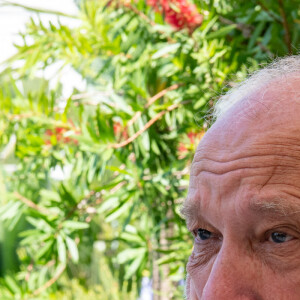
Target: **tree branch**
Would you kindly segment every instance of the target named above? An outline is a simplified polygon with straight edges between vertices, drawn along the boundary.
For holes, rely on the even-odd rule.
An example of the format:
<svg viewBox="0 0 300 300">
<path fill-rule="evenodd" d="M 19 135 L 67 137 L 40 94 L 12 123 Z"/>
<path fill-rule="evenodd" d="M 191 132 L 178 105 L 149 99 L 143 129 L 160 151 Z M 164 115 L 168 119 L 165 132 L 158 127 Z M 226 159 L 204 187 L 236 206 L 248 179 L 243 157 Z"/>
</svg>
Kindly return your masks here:
<svg viewBox="0 0 300 300">
<path fill-rule="evenodd" d="M 259 6 L 261 7 L 263 11 L 264 11 L 273 19 L 277 22 L 281 24 L 283 23 L 282 20 L 267 7 L 266 7 L 262 1 L 258 1 Z"/>
<path fill-rule="evenodd" d="M 161 91 L 150 98 L 148 99 L 147 104 L 143 107 L 146 109 L 156 101 L 162 97 L 167 93 L 170 91 L 175 90 L 180 86 L 183 84 L 173 84 L 173 85 L 165 89 L 161 90 Z M 141 115 L 141 111 L 138 111 L 127 123 L 126 127 L 131 126 Z"/>
<path fill-rule="evenodd" d="M 19 200 L 29 207 L 43 214 L 47 215 L 51 215 L 53 213 L 47 209 L 43 207 L 38 206 L 37 204 L 28 199 L 17 192 L 14 192 L 14 196 Z"/>
<path fill-rule="evenodd" d="M 287 46 L 289 54 L 292 54 L 292 50 L 291 35 L 288 23 L 286 14 L 284 8 L 283 0 L 278 0 L 279 5 L 279 9 L 281 16 L 283 20 L 283 25 L 285 32 L 285 36 L 284 34 L 285 40 L 285 42 Z"/>
<path fill-rule="evenodd" d="M 253 30 L 253 26 L 241 23 L 236 23 L 228 19 L 221 16 L 220 15 L 219 20 L 223 23 L 229 25 L 236 24 L 236 29 L 241 30 L 245 38 L 250 38 Z M 256 41 L 256 44 L 260 47 L 262 51 L 266 52 L 269 56 L 271 58 L 275 57 L 274 56 L 274 54 L 264 45 L 259 41 Z"/>
<path fill-rule="evenodd" d="M 119 189 L 127 183 L 127 181 L 123 180 L 125 181 L 122 181 L 119 183 L 114 187 L 110 190 L 111 195 L 112 194 L 119 190 Z"/>
<path fill-rule="evenodd" d="M 128 8 L 136 14 L 145 21 L 152 26 L 154 26 L 157 24 L 153 21 L 147 16 L 142 12 L 135 7 L 130 4 L 127 4 L 126 7 Z"/>
<path fill-rule="evenodd" d="M 180 86 L 183 84 L 173 84 L 173 85 L 167 88 L 162 90 L 158 93 L 152 97 L 148 100 L 146 105 L 145 108 L 147 108 L 151 105 L 156 101 L 162 97 L 167 93 L 170 91 L 175 90 Z"/>
<path fill-rule="evenodd" d="M 159 119 L 165 114 L 168 112 L 173 110 L 179 107 L 179 105 L 178 104 L 174 104 L 170 106 L 165 110 L 159 113 L 153 118 L 146 123 L 145 126 L 138 131 L 132 136 L 126 140 L 120 143 L 110 145 L 109 147 L 111 148 L 115 148 L 115 149 L 124 147 L 125 146 L 132 142 L 138 137 L 145 131 L 150 127 Z"/>
<path fill-rule="evenodd" d="M 34 297 L 35 296 L 39 294 L 44 291 L 56 282 L 62 274 L 66 268 L 66 265 L 61 265 L 58 269 L 55 275 L 48 281 L 42 286 L 33 292 Z"/>
<path fill-rule="evenodd" d="M 137 15 L 152 27 L 156 26 L 157 24 L 153 21 L 146 15 L 142 12 L 132 5 L 130 4 L 126 4 L 126 6 L 124 6 L 133 12 Z M 168 42 L 174 42 L 174 39 L 169 36 L 166 37 Z M 157 30 L 157 32 L 164 35 L 166 33 L 160 30 Z"/>
</svg>

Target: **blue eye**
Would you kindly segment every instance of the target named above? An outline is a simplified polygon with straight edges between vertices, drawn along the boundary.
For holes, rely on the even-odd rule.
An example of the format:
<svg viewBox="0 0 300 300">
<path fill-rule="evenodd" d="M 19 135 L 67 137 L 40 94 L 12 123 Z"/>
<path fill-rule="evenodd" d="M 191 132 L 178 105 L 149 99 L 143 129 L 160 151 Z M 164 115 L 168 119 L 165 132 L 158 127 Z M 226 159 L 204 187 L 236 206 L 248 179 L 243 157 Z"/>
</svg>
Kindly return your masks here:
<svg viewBox="0 0 300 300">
<path fill-rule="evenodd" d="M 269 241 L 271 241 L 275 243 L 283 243 L 289 241 L 293 239 L 293 236 L 287 234 L 282 232 L 273 232 L 270 236 Z"/>
<path fill-rule="evenodd" d="M 209 231 L 201 228 L 197 230 L 197 235 L 201 240 L 205 240 L 209 239 L 212 235 L 213 234 Z"/>
</svg>

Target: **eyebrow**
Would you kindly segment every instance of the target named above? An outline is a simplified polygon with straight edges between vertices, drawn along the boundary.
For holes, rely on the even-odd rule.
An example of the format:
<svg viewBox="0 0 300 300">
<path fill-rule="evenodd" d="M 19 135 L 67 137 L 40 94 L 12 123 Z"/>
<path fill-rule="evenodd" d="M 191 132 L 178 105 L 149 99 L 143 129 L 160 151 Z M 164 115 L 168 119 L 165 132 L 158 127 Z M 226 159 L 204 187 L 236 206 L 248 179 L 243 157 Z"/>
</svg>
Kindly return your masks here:
<svg viewBox="0 0 300 300">
<path fill-rule="evenodd" d="M 251 200 L 247 208 L 251 212 L 255 214 L 260 215 L 267 217 L 288 217 L 300 214 L 300 199 L 298 203 L 286 203 L 286 199 L 278 198 L 271 201 L 261 200 L 260 201 L 256 200 L 255 201 Z M 185 200 L 180 210 L 181 215 L 183 216 L 186 221 L 188 228 L 199 222 L 203 222 L 205 219 L 203 214 L 200 208 L 200 202 Z"/>
<path fill-rule="evenodd" d="M 251 201 L 249 204 L 249 209 L 253 212 L 265 215 L 271 215 L 285 217 L 300 214 L 300 200 L 299 203 L 287 203 L 286 204 L 287 200 L 282 198 L 276 198 L 278 199 L 274 199 L 271 201 Z"/>
<path fill-rule="evenodd" d="M 189 230 L 191 226 L 191 224 L 195 224 L 199 222 L 199 220 L 202 216 L 200 208 L 200 204 L 201 203 L 197 202 L 197 205 L 194 203 L 186 199 L 183 203 L 181 208 L 180 209 L 180 213 L 186 221 L 186 223 Z"/>
</svg>

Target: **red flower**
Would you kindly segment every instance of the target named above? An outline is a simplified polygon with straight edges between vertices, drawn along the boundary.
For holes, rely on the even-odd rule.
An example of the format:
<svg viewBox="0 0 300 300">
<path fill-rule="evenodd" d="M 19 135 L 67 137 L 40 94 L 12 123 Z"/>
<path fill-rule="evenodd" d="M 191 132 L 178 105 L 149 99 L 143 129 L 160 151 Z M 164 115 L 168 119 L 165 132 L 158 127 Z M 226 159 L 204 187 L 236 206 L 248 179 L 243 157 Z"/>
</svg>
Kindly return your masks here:
<svg viewBox="0 0 300 300">
<path fill-rule="evenodd" d="M 60 143 L 66 144 L 70 144 L 72 143 L 76 145 L 78 144 L 78 140 L 75 139 L 67 136 L 66 138 L 63 134 L 69 130 L 67 128 L 58 126 L 53 129 L 48 129 L 45 131 L 45 135 L 50 137 L 54 135 L 56 136 L 56 141 Z M 46 145 L 50 145 L 52 144 L 51 139 L 46 139 L 45 142 Z M 77 135 L 81 132 L 76 131 L 75 134 Z"/>
<path fill-rule="evenodd" d="M 62 127 L 57 127 L 56 126 L 55 131 L 57 135 L 63 134 L 66 130 L 66 128 Z"/>
<path fill-rule="evenodd" d="M 116 135 L 119 134 L 122 128 L 121 124 L 119 122 L 115 122 L 113 125 L 114 134 Z"/>
<path fill-rule="evenodd" d="M 183 153 L 181 152 L 186 152 L 188 150 L 184 143 L 180 142 L 178 147 L 177 148 L 178 152 Z"/>
<path fill-rule="evenodd" d="M 117 138 L 120 138 L 121 135 L 125 140 L 128 138 L 128 133 L 126 128 L 123 128 L 120 122 L 114 122 L 113 127 L 114 133 Z"/>
<path fill-rule="evenodd" d="M 48 129 L 45 131 L 45 135 L 49 136 L 53 135 L 53 131 L 50 129 Z"/>
<path fill-rule="evenodd" d="M 186 0 L 148 0 L 147 3 L 150 7 L 151 6 L 157 11 L 161 13 L 165 16 L 165 21 L 177 29 L 188 28 L 189 32 L 193 32 L 198 26 L 200 26 L 203 20 L 203 16 L 199 14 L 195 5 L 190 3 Z"/>
<path fill-rule="evenodd" d="M 201 132 L 188 132 L 187 135 L 187 142 L 180 142 L 177 148 L 178 156 L 179 159 L 181 159 L 185 157 L 189 152 L 192 153 L 196 150 L 197 145 L 200 141 L 204 134 L 204 131 L 199 131 Z"/>
</svg>

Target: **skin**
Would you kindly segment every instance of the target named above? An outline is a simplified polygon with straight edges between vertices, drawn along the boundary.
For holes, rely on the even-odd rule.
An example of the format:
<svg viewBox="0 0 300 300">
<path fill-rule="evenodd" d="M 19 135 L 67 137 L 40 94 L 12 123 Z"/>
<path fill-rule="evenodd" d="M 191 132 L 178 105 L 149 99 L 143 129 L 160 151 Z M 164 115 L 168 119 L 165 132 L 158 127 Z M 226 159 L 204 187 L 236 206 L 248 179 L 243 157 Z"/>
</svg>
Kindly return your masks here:
<svg viewBox="0 0 300 300">
<path fill-rule="evenodd" d="M 280 299 L 300 300 L 300 101 L 298 96 L 300 83 L 298 79 L 291 78 L 287 89 L 275 82 L 254 94 L 249 96 L 247 100 L 237 104 L 215 123 L 203 138 L 198 147 L 192 164 L 189 191 L 183 210 L 187 220 L 187 226 L 195 238 L 192 254 L 187 265 L 187 286 L 186 291 L 188 300 L 205 299 L 217 300 L 221 299 L 282 300 Z M 204 229 L 210 236 L 204 239 L 197 229 Z M 279 243 L 276 237 L 279 233 L 282 238 Z"/>
</svg>

